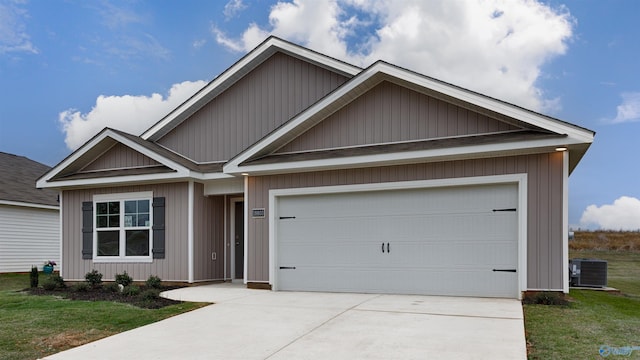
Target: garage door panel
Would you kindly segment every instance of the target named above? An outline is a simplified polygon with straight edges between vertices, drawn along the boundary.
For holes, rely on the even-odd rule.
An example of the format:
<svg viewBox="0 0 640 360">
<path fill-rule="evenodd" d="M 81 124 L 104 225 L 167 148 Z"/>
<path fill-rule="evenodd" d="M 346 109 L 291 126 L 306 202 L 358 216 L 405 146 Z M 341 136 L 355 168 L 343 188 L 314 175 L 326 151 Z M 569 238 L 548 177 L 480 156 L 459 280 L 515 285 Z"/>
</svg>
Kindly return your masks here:
<svg viewBox="0 0 640 360">
<path fill-rule="evenodd" d="M 276 218 L 277 288 L 285 290 L 360 292 L 518 297 L 517 272 L 495 272 L 494 269 L 516 269 L 518 256 L 517 184 L 491 185 L 331 194 L 321 194 L 280 197 L 277 202 L 277 215 L 286 219 Z M 278 265 L 290 268 L 280 270 Z"/>
</svg>

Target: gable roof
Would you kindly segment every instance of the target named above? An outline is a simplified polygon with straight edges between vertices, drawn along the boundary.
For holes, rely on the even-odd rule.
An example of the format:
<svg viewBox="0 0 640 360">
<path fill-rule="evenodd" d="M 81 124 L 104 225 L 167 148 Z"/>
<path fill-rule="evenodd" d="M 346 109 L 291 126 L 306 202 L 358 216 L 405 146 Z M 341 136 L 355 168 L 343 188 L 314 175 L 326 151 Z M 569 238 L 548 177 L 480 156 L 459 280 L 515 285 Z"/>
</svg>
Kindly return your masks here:
<svg viewBox="0 0 640 360">
<path fill-rule="evenodd" d="M 21 156 L 0 152 L 0 204 L 6 204 L 26 206 L 37 205 L 34 207 L 57 208 L 59 205 L 57 200 L 58 192 L 53 190 L 36 188 L 36 179 L 49 170 L 51 167 Z"/>
<path fill-rule="evenodd" d="M 197 164 L 155 143 L 127 133 L 122 131 L 106 128 L 91 139 L 48 172 L 38 179 L 36 186 L 43 187 L 84 186 L 99 184 L 116 184 L 131 183 L 143 181 L 161 181 L 187 179 L 194 178 L 204 180 L 209 179 L 231 177 L 222 173 L 222 164 L 215 163 L 207 164 Z M 111 169 L 85 172 L 81 170 L 118 143 L 122 144 L 156 161 L 160 165 L 149 167 L 125 169 Z"/>
<path fill-rule="evenodd" d="M 157 140 L 174 128 L 205 105 L 214 98 L 229 88 L 239 80 L 277 52 L 281 52 L 349 77 L 353 77 L 363 69 L 355 66 L 273 36 L 271 36 L 264 41 L 191 97 L 142 134 L 141 138 L 147 140 Z"/>
<path fill-rule="evenodd" d="M 504 153 L 515 154 L 526 149 L 530 153 L 532 148 L 538 148 L 540 152 L 552 150 L 558 146 L 567 146 L 572 153 L 570 161 L 570 170 L 575 167 L 593 140 L 595 133 L 590 130 L 519 107 L 400 67 L 382 61 L 378 61 L 365 69 L 345 84 L 290 120 L 224 165 L 224 172 L 234 174 L 249 172 L 258 172 L 281 171 L 288 168 L 300 171 L 327 168 L 332 165 L 328 162 L 310 162 L 306 164 L 295 162 L 287 165 L 271 166 L 257 165 L 255 160 L 269 155 L 383 81 L 389 81 L 425 94 L 517 126 L 527 129 L 556 134 L 562 136 L 541 138 L 536 140 L 516 141 L 509 143 L 480 145 L 474 144 L 464 149 L 439 150 L 435 152 L 431 149 L 414 154 L 414 161 L 421 159 L 443 159 L 462 155 L 460 151 L 470 154 L 474 152 L 478 155 Z M 371 158 L 369 164 L 387 164 L 394 159 L 382 155 L 378 160 Z M 343 162 L 343 167 L 362 163 L 364 159 L 357 157 Z"/>
<path fill-rule="evenodd" d="M 592 142 L 595 133 L 590 130 L 381 61 L 362 69 L 272 36 L 246 55 L 203 88 L 139 136 L 107 128 L 86 143 L 37 181 L 37 187 L 92 186 L 99 184 L 122 184 L 146 181 L 173 181 L 191 179 L 203 180 L 229 178 L 245 173 L 262 174 L 281 172 L 296 172 L 358 166 L 381 166 L 395 164 L 551 152 L 557 147 L 566 147 L 569 151 L 569 171 L 573 170 Z M 290 119 L 227 162 L 197 163 L 159 144 L 161 138 L 279 51 L 346 76 L 349 80 Z M 436 138 L 398 143 L 368 144 L 354 148 L 321 149 L 291 154 L 276 154 L 278 150 L 330 116 L 365 94 L 383 81 L 389 82 L 510 125 L 517 130 L 498 133 L 463 136 L 456 139 Z M 156 161 L 156 165 L 145 167 L 88 171 L 84 169 L 118 142 Z"/>
</svg>

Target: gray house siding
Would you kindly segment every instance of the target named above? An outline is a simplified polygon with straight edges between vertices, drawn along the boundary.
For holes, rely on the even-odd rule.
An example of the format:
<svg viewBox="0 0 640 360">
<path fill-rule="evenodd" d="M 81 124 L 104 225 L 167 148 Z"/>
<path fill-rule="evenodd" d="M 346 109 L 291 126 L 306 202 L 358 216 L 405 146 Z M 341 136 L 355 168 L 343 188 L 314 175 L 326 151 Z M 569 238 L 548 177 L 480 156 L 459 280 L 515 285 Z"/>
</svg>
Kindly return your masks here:
<svg viewBox="0 0 640 360">
<path fill-rule="evenodd" d="M 159 165 L 158 162 L 120 143 L 118 143 L 102 155 L 85 167 L 80 171 L 91 171 L 111 169 L 117 169 L 143 167 L 146 166 Z"/>
<path fill-rule="evenodd" d="M 277 153 L 298 152 L 303 151 L 395 142 L 421 140 L 445 137 L 492 133 L 519 129 L 519 128 L 460 107 L 397 85 L 390 82 L 384 81 L 366 93 L 283 147 Z"/>
<path fill-rule="evenodd" d="M 563 253 L 562 242 L 562 211 L 563 155 L 558 153 L 532 155 L 405 165 L 290 174 L 249 177 L 249 208 L 265 208 L 268 212 L 269 190 L 275 189 L 373 183 L 498 175 L 524 173 L 528 174 L 528 191 L 527 287 L 534 289 L 563 289 L 562 276 Z M 248 239 L 248 281 L 269 281 L 269 242 L 268 213 L 265 219 L 248 219 L 249 232 Z"/>
<path fill-rule="evenodd" d="M 226 161 L 238 154 L 301 111 L 344 83 L 348 78 L 282 53 L 276 53 L 262 64 L 159 140 L 158 143 L 196 162 L 205 162 Z"/>
<path fill-rule="evenodd" d="M 63 247 L 62 260 L 64 264 L 61 276 L 67 280 L 83 280 L 86 273 L 95 269 L 103 274 L 103 280 L 114 280 L 116 274 L 125 271 L 136 280 L 145 280 L 151 275 L 155 275 L 166 281 L 188 281 L 188 255 L 187 251 L 188 227 L 188 183 L 180 183 L 115 187 L 109 188 L 74 190 L 63 191 L 63 210 L 62 235 Z M 153 259 L 153 263 L 95 263 L 91 260 L 82 260 L 82 202 L 93 201 L 93 195 L 102 194 L 135 192 L 152 191 L 154 197 L 165 197 L 166 214 L 165 227 L 165 251 L 166 257 L 162 259 Z"/>
<path fill-rule="evenodd" d="M 194 281 L 222 280 L 224 275 L 224 196 L 204 196 L 204 186 L 200 183 L 194 183 Z M 213 258 L 213 253 L 217 254 L 215 260 Z"/>
</svg>

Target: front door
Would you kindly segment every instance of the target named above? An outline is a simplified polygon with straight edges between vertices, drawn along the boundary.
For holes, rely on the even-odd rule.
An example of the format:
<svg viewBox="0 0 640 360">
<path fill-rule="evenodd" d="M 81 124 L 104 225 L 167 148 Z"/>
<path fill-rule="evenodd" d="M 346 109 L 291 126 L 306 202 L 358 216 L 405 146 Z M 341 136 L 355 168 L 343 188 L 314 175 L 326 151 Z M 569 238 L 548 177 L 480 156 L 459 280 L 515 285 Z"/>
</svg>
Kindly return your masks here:
<svg viewBox="0 0 640 360">
<path fill-rule="evenodd" d="M 234 224 L 232 225 L 234 228 L 234 254 L 235 274 L 234 279 L 243 279 L 244 277 L 244 205 L 242 201 L 235 202 L 233 207 L 234 215 Z"/>
</svg>

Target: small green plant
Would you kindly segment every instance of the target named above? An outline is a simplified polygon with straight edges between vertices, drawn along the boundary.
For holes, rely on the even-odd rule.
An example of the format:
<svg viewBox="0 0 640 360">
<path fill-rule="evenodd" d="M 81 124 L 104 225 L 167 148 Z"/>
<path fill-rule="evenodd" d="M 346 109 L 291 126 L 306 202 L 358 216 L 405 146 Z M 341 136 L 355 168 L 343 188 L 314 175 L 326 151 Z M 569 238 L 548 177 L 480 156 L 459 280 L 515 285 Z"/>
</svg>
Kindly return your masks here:
<svg viewBox="0 0 640 360">
<path fill-rule="evenodd" d="M 116 274 L 115 277 L 115 282 L 118 284 L 120 284 L 125 287 L 130 286 L 128 285 L 132 284 L 133 280 L 127 273 L 125 270 L 123 274 Z"/>
<path fill-rule="evenodd" d="M 57 287 L 57 283 L 50 277 L 43 281 L 42 285 L 43 289 L 50 291 L 55 290 Z"/>
<path fill-rule="evenodd" d="M 33 266 L 32 266 L 30 274 L 30 287 L 32 288 L 36 288 L 38 287 L 39 279 L 38 280 L 39 275 L 37 267 Z"/>
<path fill-rule="evenodd" d="M 102 283 L 102 279 L 103 275 L 99 272 L 94 269 L 90 272 L 89 272 L 85 275 L 85 279 L 90 286 L 94 288 L 96 288 L 100 287 Z"/>
<path fill-rule="evenodd" d="M 563 306 L 568 305 L 568 301 L 562 295 L 557 292 L 542 291 L 531 294 L 527 294 L 522 301 L 526 304 L 551 305 L 559 305 Z"/>
<path fill-rule="evenodd" d="M 140 287 L 139 287 L 135 285 L 129 285 L 123 289 L 122 294 L 126 296 L 136 296 L 140 294 Z"/>
<path fill-rule="evenodd" d="M 109 283 L 103 287 L 103 289 L 109 292 L 111 292 L 116 293 L 120 291 L 119 285 L 116 283 Z"/>
<path fill-rule="evenodd" d="M 148 289 L 139 294 L 142 299 L 142 300 L 149 301 L 158 299 L 160 296 L 160 290 L 156 289 Z"/>
<path fill-rule="evenodd" d="M 153 289 L 158 289 L 161 287 L 162 283 L 161 279 L 157 276 L 153 275 L 150 275 L 148 279 L 146 281 L 146 286 Z"/>
<path fill-rule="evenodd" d="M 89 290 L 90 284 L 87 282 L 80 282 L 75 284 L 71 287 L 72 292 L 73 291 L 76 292 L 85 292 Z"/>
<path fill-rule="evenodd" d="M 56 284 L 56 287 L 61 289 L 66 287 L 66 285 L 63 278 L 58 274 L 52 274 L 49 278 L 49 280 Z"/>
</svg>

